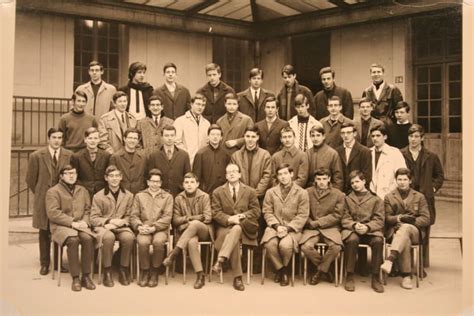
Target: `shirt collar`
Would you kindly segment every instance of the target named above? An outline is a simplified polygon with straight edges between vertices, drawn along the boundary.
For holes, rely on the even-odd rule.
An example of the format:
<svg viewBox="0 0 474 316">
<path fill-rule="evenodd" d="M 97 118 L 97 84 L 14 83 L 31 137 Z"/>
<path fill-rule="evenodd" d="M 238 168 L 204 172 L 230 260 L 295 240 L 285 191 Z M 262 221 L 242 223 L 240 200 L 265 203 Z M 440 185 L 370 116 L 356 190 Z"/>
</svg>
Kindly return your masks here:
<svg viewBox="0 0 474 316">
<path fill-rule="evenodd" d="M 126 113 L 126 111 L 122 112 L 118 111 L 120 110 L 114 109 L 115 113 L 117 117 L 121 118 L 121 115 Z"/>
<path fill-rule="evenodd" d="M 355 138 L 351 143 L 351 144 L 347 146 L 345 145 L 347 144 L 343 143 L 344 148 L 347 149 L 351 149 L 353 148 L 355 143 Z"/>
<path fill-rule="evenodd" d="M 53 149 L 49 146 L 48 145 L 48 150 L 51 156 L 53 156 L 55 151 L 54 149 Z M 59 156 L 61 147 L 60 146 L 57 150 L 56 148 L 58 158 Z"/>
<path fill-rule="evenodd" d="M 267 116 L 265 119 L 265 121 L 268 123 L 273 123 L 277 120 L 277 116 L 275 116 L 272 120 L 268 120 Z"/>
<path fill-rule="evenodd" d="M 287 152 L 293 157 L 295 156 L 298 151 L 298 148 L 296 146 L 292 146 L 290 149 L 284 148 L 285 153 Z"/>
<path fill-rule="evenodd" d="M 240 182 L 238 182 L 234 185 L 230 185 L 232 184 L 228 183 L 228 186 L 231 193 L 234 193 L 232 192 L 234 187 L 235 187 L 235 191 L 238 192 L 240 188 Z"/>
</svg>

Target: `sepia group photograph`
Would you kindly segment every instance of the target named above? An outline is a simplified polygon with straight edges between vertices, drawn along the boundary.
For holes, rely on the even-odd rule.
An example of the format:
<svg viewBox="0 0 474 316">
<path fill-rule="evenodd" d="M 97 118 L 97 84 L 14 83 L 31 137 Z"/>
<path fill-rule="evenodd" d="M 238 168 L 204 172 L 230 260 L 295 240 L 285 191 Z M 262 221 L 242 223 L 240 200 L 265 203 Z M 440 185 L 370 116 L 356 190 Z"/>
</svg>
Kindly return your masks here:
<svg viewBox="0 0 474 316">
<path fill-rule="evenodd" d="M 0 0 L 0 101 L 2 105 L 0 157 L 0 200 L 5 207 L 0 223 L 0 315 L 381 315 L 474 315 L 472 231 L 473 179 L 471 136 L 473 132 L 472 89 L 474 0 Z"/>
</svg>

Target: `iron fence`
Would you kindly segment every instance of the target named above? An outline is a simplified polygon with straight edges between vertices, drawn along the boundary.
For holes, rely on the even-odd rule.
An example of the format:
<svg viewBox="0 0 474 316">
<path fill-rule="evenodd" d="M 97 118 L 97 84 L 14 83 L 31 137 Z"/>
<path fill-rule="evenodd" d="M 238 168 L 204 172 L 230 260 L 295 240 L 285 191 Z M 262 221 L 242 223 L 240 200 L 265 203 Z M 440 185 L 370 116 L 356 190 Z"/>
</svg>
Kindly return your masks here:
<svg viewBox="0 0 474 316">
<path fill-rule="evenodd" d="M 31 216 L 33 212 L 33 201 L 34 195 L 28 188 L 25 181 L 29 157 L 32 152 L 36 150 L 36 148 L 12 148 L 11 151 L 10 191 L 9 202 L 9 218 Z"/>
</svg>

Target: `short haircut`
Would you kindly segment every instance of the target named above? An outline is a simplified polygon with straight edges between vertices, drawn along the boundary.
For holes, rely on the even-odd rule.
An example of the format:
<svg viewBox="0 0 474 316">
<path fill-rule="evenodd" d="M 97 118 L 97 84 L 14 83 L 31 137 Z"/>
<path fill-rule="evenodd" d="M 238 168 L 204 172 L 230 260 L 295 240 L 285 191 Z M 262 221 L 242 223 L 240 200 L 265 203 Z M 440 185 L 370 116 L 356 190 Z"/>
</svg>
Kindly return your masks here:
<svg viewBox="0 0 474 316">
<path fill-rule="evenodd" d="M 399 101 L 395 106 L 393 111 L 395 112 L 396 110 L 400 109 L 405 108 L 407 113 L 411 112 L 410 111 L 410 105 L 405 101 Z"/>
<path fill-rule="evenodd" d="M 105 176 L 107 176 L 111 173 L 115 171 L 119 171 L 120 174 L 122 174 L 121 170 L 115 165 L 109 165 L 106 169 L 104 173 Z"/>
<path fill-rule="evenodd" d="M 85 98 L 86 102 L 88 101 L 88 97 L 86 93 L 85 92 L 81 90 L 78 90 L 74 92 L 71 99 L 74 101 L 76 101 L 77 96 L 79 96 Z"/>
<path fill-rule="evenodd" d="M 289 126 L 284 127 L 282 130 L 281 128 L 280 135 L 283 135 L 283 133 L 287 133 L 290 132 L 294 135 L 292 136 L 296 136 L 296 134 L 294 130 Z"/>
<path fill-rule="evenodd" d="M 165 125 L 161 131 L 161 136 L 163 136 L 165 130 L 168 131 L 174 131 L 175 135 L 176 133 L 176 128 L 172 125 L 169 124 Z"/>
<path fill-rule="evenodd" d="M 231 162 L 227 164 L 226 169 L 226 171 L 228 167 L 231 166 L 236 166 L 238 169 L 239 174 L 241 171 L 240 166 L 238 164 Z"/>
<path fill-rule="evenodd" d="M 281 163 L 276 169 L 276 173 L 277 175 L 279 171 L 283 169 L 287 168 L 290 173 L 295 171 L 293 169 L 290 165 L 291 164 L 285 163 Z"/>
<path fill-rule="evenodd" d="M 284 66 L 281 71 L 281 75 L 283 76 L 284 74 L 289 75 L 295 75 L 296 73 L 296 71 L 292 64 L 288 64 Z"/>
<path fill-rule="evenodd" d="M 139 139 L 141 138 L 141 131 L 139 129 L 135 128 L 127 128 L 124 133 L 123 136 L 125 138 L 127 138 L 128 134 L 132 133 L 136 133 L 137 134 Z"/>
<path fill-rule="evenodd" d="M 271 95 L 265 99 L 264 102 L 264 106 L 269 102 L 274 102 L 276 103 L 276 107 L 279 108 L 279 102 L 277 102 L 277 100 L 275 96 Z"/>
<path fill-rule="evenodd" d="M 382 70 L 382 72 L 384 72 L 384 68 L 381 64 L 377 63 L 374 63 L 370 65 L 370 68 L 369 70 L 370 72 L 372 68 L 381 68 Z"/>
<path fill-rule="evenodd" d="M 410 135 L 414 133 L 419 132 L 420 134 L 420 136 L 424 136 L 425 132 L 424 127 L 418 124 L 413 124 L 408 130 L 408 135 Z"/>
<path fill-rule="evenodd" d="M 314 171 L 313 176 L 315 179 L 317 175 L 318 176 L 322 176 L 327 175 L 329 177 L 331 177 L 331 172 L 328 168 L 322 167 L 321 167 Z"/>
<path fill-rule="evenodd" d="M 385 126 L 386 125 L 381 125 L 379 126 L 373 127 L 370 131 L 369 135 L 370 135 L 374 132 L 376 131 L 380 131 L 382 135 L 387 135 L 387 130 Z"/>
<path fill-rule="evenodd" d="M 92 61 L 91 61 L 88 66 L 89 70 L 91 67 L 98 66 L 99 66 L 101 71 L 105 70 L 104 69 L 103 64 L 98 61 L 94 61 L 96 60 Z"/>
<path fill-rule="evenodd" d="M 220 134 L 223 135 L 223 131 L 221 127 L 220 126 L 216 124 L 212 124 L 208 129 L 207 134 L 209 135 L 212 130 L 218 130 L 222 133 Z"/>
<path fill-rule="evenodd" d="M 112 97 L 113 102 L 115 103 L 117 99 L 124 96 L 127 97 L 128 100 L 128 97 L 126 93 L 122 91 L 117 91 Z"/>
<path fill-rule="evenodd" d="M 332 75 L 333 80 L 335 77 L 335 71 L 330 67 L 323 67 L 319 72 L 319 74 L 320 78 L 323 74 L 329 73 L 333 74 Z"/>
<path fill-rule="evenodd" d="M 206 97 L 203 94 L 197 93 L 191 98 L 191 103 L 192 105 L 195 101 L 196 100 L 202 100 L 205 104 L 207 101 Z"/>
<path fill-rule="evenodd" d="M 157 168 L 154 168 L 152 169 L 148 172 L 146 180 L 151 180 L 152 176 L 159 176 L 161 181 L 162 177 L 162 173 L 161 170 Z"/>
<path fill-rule="evenodd" d="M 221 73 L 221 68 L 218 64 L 214 63 L 210 63 L 205 66 L 205 69 L 206 75 L 208 71 L 210 71 L 214 70 L 218 72 L 220 75 Z"/>
<path fill-rule="evenodd" d="M 341 131 L 343 128 L 352 127 L 354 133 L 355 132 L 356 132 L 355 124 L 352 122 L 345 122 L 341 125 L 341 129 L 340 127 Z"/>
<path fill-rule="evenodd" d="M 64 175 L 65 171 L 74 170 L 76 170 L 76 168 L 70 164 L 68 164 L 66 165 L 60 169 L 60 175 Z"/>
<path fill-rule="evenodd" d="M 231 93 L 227 93 L 224 98 L 226 103 L 227 100 L 236 100 L 238 103 L 239 99 L 238 97 L 235 93 L 229 92 Z"/>
<path fill-rule="evenodd" d="M 306 105 L 308 104 L 308 100 L 306 96 L 304 94 L 300 93 L 296 95 L 294 101 L 294 105 L 295 107 L 301 105 Z"/>
<path fill-rule="evenodd" d="M 147 69 L 147 67 L 145 63 L 139 62 L 133 62 L 131 65 L 130 63 L 128 77 L 131 81 L 135 76 L 136 74 L 139 70 L 143 70 L 146 71 Z"/>
<path fill-rule="evenodd" d="M 262 69 L 258 68 L 252 68 L 249 72 L 249 79 L 258 75 L 260 75 L 262 79 L 264 78 L 264 74 Z"/>
<path fill-rule="evenodd" d="M 315 132 L 318 132 L 322 134 L 323 135 L 325 135 L 325 130 L 323 126 L 321 125 L 314 125 L 310 130 L 310 135 Z"/>
<path fill-rule="evenodd" d="M 47 134 L 48 139 L 50 138 L 52 134 L 57 133 L 59 132 L 63 134 L 63 131 L 62 131 L 55 127 L 50 127 L 52 128 L 48 129 Z"/>
<path fill-rule="evenodd" d="M 251 131 L 249 132 L 253 132 L 256 133 L 259 137 L 260 135 L 259 129 L 255 126 L 251 126 L 249 128 L 248 126 L 245 130 L 244 135 L 248 132 Z"/>
<path fill-rule="evenodd" d="M 395 175 L 395 179 L 400 175 L 408 175 L 406 176 L 410 179 L 412 179 L 412 171 L 411 173 L 410 169 L 406 168 L 400 168 L 396 170 Z"/>
<path fill-rule="evenodd" d="M 167 62 L 169 63 L 165 63 L 163 67 L 163 73 L 165 73 L 168 67 L 169 68 L 174 68 L 176 72 L 177 70 L 177 66 L 172 62 Z"/>
<path fill-rule="evenodd" d="M 161 97 L 157 95 L 153 95 L 149 98 L 149 102 L 148 106 L 150 106 L 151 102 L 156 100 L 160 101 L 160 102 L 163 106 L 163 101 Z"/>
<path fill-rule="evenodd" d="M 98 129 L 95 127 L 90 127 L 86 129 L 84 133 L 84 137 L 88 137 L 90 135 L 94 133 L 99 133 Z"/>
<path fill-rule="evenodd" d="M 374 107 L 374 103 L 372 101 L 365 97 L 363 97 L 359 102 L 358 104 L 359 106 L 360 107 L 362 103 L 368 103 L 373 107 Z"/>
<path fill-rule="evenodd" d="M 340 106 L 341 104 L 341 99 L 337 96 L 333 95 L 335 96 L 331 96 L 328 100 L 328 104 L 329 106 L 329 101 L 338 101 Z"/>
<path fill-rule="evenodd" d="M 183 183 L 185 179 L 195 179 L 197 183 L 198 181 L 199 183 L 199 179 L 197 175 L 192 172 L 188 172 L 184 175 L 183 179 Z"/>
<path fill-rule="evenodd" d="M 348 176 L 350 181 L 355 178 L 358 177 L 359 177 L 360 180 L 366 180 L 366 178 L 363 172 L 359 170 L 354 170 L 348 174 L 350 175 Z"/>
</svg>

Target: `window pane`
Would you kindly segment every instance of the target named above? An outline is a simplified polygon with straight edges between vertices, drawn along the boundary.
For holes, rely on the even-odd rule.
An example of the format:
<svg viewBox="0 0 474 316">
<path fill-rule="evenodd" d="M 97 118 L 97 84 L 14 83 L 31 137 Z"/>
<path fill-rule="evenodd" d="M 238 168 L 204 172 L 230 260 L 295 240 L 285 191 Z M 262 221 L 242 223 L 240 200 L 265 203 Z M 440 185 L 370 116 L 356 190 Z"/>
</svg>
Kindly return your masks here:
<svg viewBox="0 0 474 316">
<path fill-rule="evenodd" d="M 430 121 L 430 132 L 433 133 L 441 133 L 441 118 L 431 118 Z"/>
<path fill-rule="evenodd" d="M 99 52 L 102 52 L 107 53 L 107 39 L 105 38 L 99 38 L 98 45 L 99 43 Z"/>
<path fill-rule="evenodd" d="M 449 68 L 449 81 L 452 81 L 461 80 L 461 65 L 450 65 Z"/>
<path fill-rule="evenodd" d="M 108 33 L 108 23 L 104 23 L 104 22 L 99 21 L 97 22 L 98 26 L 98 30 L 99 36 L 102 36 L 106 37 Z"/>
<path fill-rule="evenodd" d="M 431 132 L 429 128 L 429 123 L 427 122 L 429 122 L 427 118 L 418 118 L 418 124 L 422 126 L 423 126 L 423 127 L 428 133 Z"/>
<path fill-rule="evenodd" d="M 119 44 L 117 43 L 119 43 L 118 39 L 110 39 L 109 42 L 109 48 L 110 52 L 118 52 L 119 48 Z"/>
<path fill-rule="evenodd" d="M 430 57 L 442 57 L 443 53 L 442 48 L 442 42 L 441 40 L 438 40 L 430 42 Z"/>
<path fill-rule="evenodd" d="M 82 37 L 82 49 L 88 51 L 92 51 L 93 49 L 93 38 L 90 36 L 86 36 Z"/>
<path fill-rule="evenodd" d="M 428 99 L 428 85 L 418 85 L 418 95 L 417 99 L 421 100 L 426 99 Z"/>
<path fill-rule="evenodd" d="M 430 114 L 432 116 L 441 116 L 441 101 L 431 101 Z"/>
<path fill-rule="evenodd" d="M 456 83 L 450 83 L 449 86 L 449 98 L 460 98 L 461 96 L 461 83 L 460 83 L 454 82 Z"/>
<path fill-rule="evenodd" d="M 417 71 L 418 76 L 417 77 L 418 83 L 424 83 L 428 82 L 428 68 L 426 67 L 422 67 L 424 68 L 418 68 L 418 73 Z"/>
<path fill-rule="evenodd" d="M 119 56 L 115 54 L 110 54 L 109 57 L 109 63 L 108 67 L 114 68 L 118 68 L 119 64 Z"/>
<path fill-rule="evenodd" d="M 81 77 L 82 75 L 81 80 L 83 82 L 88 81 L 90 78 L 88 72 L 88 67 L 81 67 Z"/>
<path fill-rule="evenodd" d="M 93 31 L 93 20 L 83 20 L 82 27 L 82 33 L 85 34 L 92 35 Z"/>
<path fill-rule="evenodd" d="M 451 117 L 449 120 L 449 132 L 452 133 L 461 133 L 462 131 L 462 122 L 461 117 Z"/>
<path fill-rule="evenodd" d="M 441 67 L 430 67 L 430 82 L 441 82 Z"/>
<path fill-rule="evenodd" d="M 80 55 L 82 55 L 82 64 L 80 65 L 88 65 L 90 61 L 94 60 L 93 59 L 93 57 L 92 53 L 88 52 L 84 52 Z"/>
<path fill-rule="evenodd" d="M 81 67 L 74 67 L 74 81 L 77 82 L 82 82 L 81 73 Z"/>
<path fill-rule="evenodd" d="M 449 40 L 448 45 L 448 55 L 460 55 L 462 51 L 462 42 L 460 38 L 456 38 L 456 39 Z"/>
<path fill-rule="evenodd" d="M 114 69 L 109 69 L 109 71 L 108 82 L 112 84 L 117 86 L 118 84 L 118 70 Z"/>
<path fill-rule="evenodd" d="M 103 63 L 104 67 L 108 68 L 109 67 L 108 64 L 108 58 L 107 54 L 101 53 L 99 53 L 98 57 L 100 62 Z"/>
<path fill-rule="evenodd" d="M 418 116 L 428 116 L 429 114 L 428 102 L 426 101 L 419 101 L 417 104 L 417 110 Z"/>
<path fill-rule="evenodd" d="M 430 99 L 441 99 L 441 84 L 431 84 L 430 87 Z"/>
<path fill-rule="evenodd" d="M 118 38 L 119 36 L 119 28 L 118 24 L 110 23 L 109 24 L 109 36 L 114 38 Z"/>
<path fill-rule="evenodd" d="M 461 100 L 450 100 L 449 103 L 449 115 L 461 115 L 462 109 L 461 104 Z"/>
</svg>

